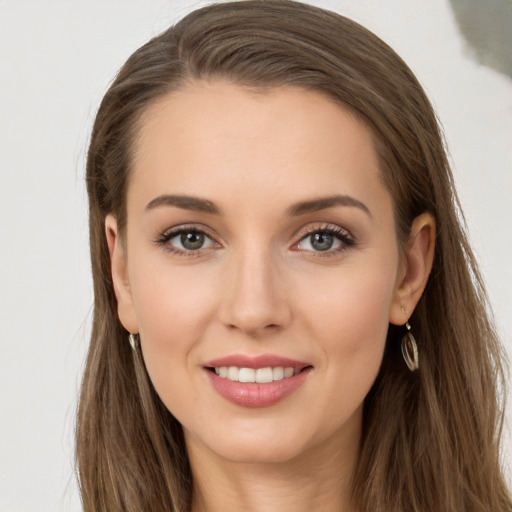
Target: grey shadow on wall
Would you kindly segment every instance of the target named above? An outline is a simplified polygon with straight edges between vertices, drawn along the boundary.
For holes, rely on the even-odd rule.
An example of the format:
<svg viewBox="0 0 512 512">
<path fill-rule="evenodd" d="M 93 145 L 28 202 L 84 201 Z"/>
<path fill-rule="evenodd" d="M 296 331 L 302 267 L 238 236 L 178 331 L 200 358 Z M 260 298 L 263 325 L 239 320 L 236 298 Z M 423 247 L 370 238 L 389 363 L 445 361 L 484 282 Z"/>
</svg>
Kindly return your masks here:
<svg viewBox="0 0 512 512">
<path fill-rule="evenodd" d="M 456 22 L 461 33 L 476 59 L 481 64 L 492 68 L 512 78 L 512 0 L 449 0 Z"/>
</svg>

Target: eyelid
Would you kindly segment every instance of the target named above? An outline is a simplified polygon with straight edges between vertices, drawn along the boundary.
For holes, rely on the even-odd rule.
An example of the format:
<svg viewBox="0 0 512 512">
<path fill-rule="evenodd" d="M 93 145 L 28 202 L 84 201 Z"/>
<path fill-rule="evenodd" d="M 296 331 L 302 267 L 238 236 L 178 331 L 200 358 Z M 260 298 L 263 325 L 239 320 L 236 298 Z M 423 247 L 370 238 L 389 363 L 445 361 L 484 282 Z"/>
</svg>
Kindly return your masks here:
<svg viewBox="0 0 512 512">
<path fill-rule="evenodd" d="M 157 234 L 154 241 L 155 244 L 162 247 L 167 251 L 178 255 L 191 256 L 196 256 L 202 251 L 220 247 L 222 246 L 218 241 L 216 236 L 212 235 L 210 231 L 206 226 L 199 224 L 184 224 L 171 227 Z M 202 234 L 213 242 L 213 246 L 201 248 L 194 250 L 186 250 L 169 244 L 170 239 L 187 232 L 194 232 Z"/>
<path fill-rule="evenodd" d="M 296 234 L 295 237 L 301 240 L 307 236 L 319 232 L 327 232 L 335 234 L 343 235 L 348 238 L 355 242 L 355 238 L 349 230 L 336 224 L 324 223 L 310 224 L 300 229 Z"/>
<path fill-rule="evenodd" d="M 292 249 L 307 253 L 314 257 L 326 257 L 333 256 L 348 249 L 356 244 L 356 240 L 349 230 L 338 225 L 326 223 L 320 223 L 322 224 L 310 225 L 300 229 L 296 235 L 298 237 L 298 241 L 293 244 Z M 340 246 L 333 249 L 329 249 L 324 251 L 315 251 L 308 249 L 299 249 L 298 245 L 308 237 L 316 233 L 320 233 L 322 232 L 331 234 L 334 236 L 341 242 Z"/>
<path fill-rule="evenodd" d="M 163 237 L 170 237 L 173 235 L 179 234 L 183 232 L 190 232 L 192 231 L 204 234 L 213 239 L 216 237 L 212 234 L 210 229 L 206 226 L 201 224 L 191 223 L 193 224 L 182 224 L 171 227 L 161 232 L 159 232 L 158 236 Z"/>
<path fill-rule="evenodd" d="M 334 255 L 356 245 L 356 240 L 349 230 L 336 224 L 324 223 L 309 224 L 297 231 L 294 237 L 296 240 L 290 249 L 309 253 L 316 257 L 325 257 Z M 182 256 L 197 256 L 205 251 L 222 247 L 217 236 L 212 234 L 210 229 L 206 226 L 201 224 L 184 224 L 171 227 L 157 234 L 154 241 L 155 244 L 162 247 L 167 251 Z M 305 238 L 319 232 L 323 232 L 331 234 L 341 242 L 341 246 L 323 251 L 315 251 L 308 249 L 299 249 L 298 246 Z M 180 249 L 180 248 L 169 244 L 169 240 L 185 232 L 196 232 L 202 234 L 213 242 L 213 247 L 204 247 L 194 250 Z"/>
</svg>

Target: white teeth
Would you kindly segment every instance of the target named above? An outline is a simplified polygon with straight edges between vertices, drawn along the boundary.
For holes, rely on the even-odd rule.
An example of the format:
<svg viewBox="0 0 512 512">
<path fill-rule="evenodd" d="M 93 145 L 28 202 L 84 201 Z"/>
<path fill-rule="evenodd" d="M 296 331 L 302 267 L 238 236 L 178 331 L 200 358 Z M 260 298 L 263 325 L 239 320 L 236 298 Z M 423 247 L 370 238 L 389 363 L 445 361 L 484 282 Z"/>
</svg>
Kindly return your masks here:
<svg viewBox="0 0 512 512">
<path fill-rule="evenodd" d="M 255 379 L 257 383 L 268 383 L 273 381 L 273 372 L 272 368 L 268 367 L 266 368 L 261 368 L 256 370 L 256 379 Z"/>
<path fill-rule="evenodd" d="M 243 382 L 248 383 L 255 382 L 256 378 L 256 372 L 254 369 L 250 368 L 240 368 L 239 372 L 239 376 L 238 378 L 239 382 Z"/>
<path fill-rule="evenodd" d="M 232 366 L 230 367 L 215 367 L 215 373 L 221 377 L 232 381 L 236 381 L 244 383 L 269 383 L 291 377 L 301 371 L 292 367 L 268 367 L 255 369 L 242 367 L 242 368 Z"/>
<path fill-rule="evenodd" d="M 284 368 L 282 367 L 277 367 L 273 369 L 273 380 L 282 380 L 284 377 Z"/>
<path fill-rule="evenodd" d="M 239 369 L 236 367 L 228 367 L 227 372 L 227 377 L 229 380 L 238 381 L 239 379 Z"/>
</svg>

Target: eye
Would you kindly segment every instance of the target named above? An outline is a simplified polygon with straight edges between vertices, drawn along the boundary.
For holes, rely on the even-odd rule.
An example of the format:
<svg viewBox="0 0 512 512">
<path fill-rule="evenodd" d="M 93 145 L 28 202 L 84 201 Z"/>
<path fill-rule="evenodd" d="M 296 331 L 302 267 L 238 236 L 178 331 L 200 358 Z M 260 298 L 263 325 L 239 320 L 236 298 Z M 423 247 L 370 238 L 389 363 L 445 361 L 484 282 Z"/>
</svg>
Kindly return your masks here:
<svg viewBox="0 0 512 512">
<path fill-rule="evenodd" d="M 307 236 L 307 237 L 302 240 L 302 249 L 318 251 L 325 251 L 330 249 L 339 247 L 341 245 L 341 241 L 335 238 L 331 233 L 325 232 L 318 232 Z"/>
<path fill-rule="evenodd" d="M 181 249 L 192 251 L 197 250 L 203 248 L 212 246 L 213 244 L 212 240 L 203 233 L 198 231 L 185 231 L 169 239 L 169 243 Z"/>
<path fill-rule="evenodd" d="M 170 230 L 162 234 L 157 238 L 156 243 L 164 247 L 168 251 L 180 255 L 192 255 L 201 250 L 219 246 L 216 242 L 204 232 L 194 227 L 182 227 Z"/>
<path fill-rule="evenodd" d="M 319 229 L 311 230 L 304 236 L 301 239 L 295 247 L 297 250 L 310 251 L 317 253 L 325 253 L 326 256 L 346 249 L 355 243 L 351 235 L 343 229 L 338 227 L 327 227 Z"/>
</svg>

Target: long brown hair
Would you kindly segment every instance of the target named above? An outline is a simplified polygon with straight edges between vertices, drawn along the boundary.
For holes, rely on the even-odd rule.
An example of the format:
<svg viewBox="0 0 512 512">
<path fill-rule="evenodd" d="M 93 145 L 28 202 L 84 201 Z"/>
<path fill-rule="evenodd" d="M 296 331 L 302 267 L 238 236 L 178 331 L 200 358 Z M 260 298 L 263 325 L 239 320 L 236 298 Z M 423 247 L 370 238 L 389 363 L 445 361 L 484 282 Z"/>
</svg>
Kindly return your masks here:
<svg viewBox="0 0 512 512">
<path fill-rule="evenodd" d="M 394 200 L 396 227 L 400 246 L 406 242 L 413 219 L 426 210 L 435 217 L 438 231 L 434 264 L 429 282 L 412 318 L 421 353 L 421 370 L 411 374 L 401 360 L 399 345 L 400 329 L 391 325 L 380 373 L 364 404 L 363 434 L 358 465 L 353 480 L 353 497 L 359 508 L 369 512 L 503 512 L 512 510 L 512 503 L 500 468 L 499 442 L 502 425 L 503 352 L 490 322 L 484 287 L 464 230 L 464 224 L 435 113 L 416 78 L 394 51 L 369 31 L 343 16 L 289 0 L 254 0 L 219 4 L 199 9 L 136 51 L 122 68 L 101 103 L 94 126 L 87 160 L 87 182 L 90 205 L 90 239 L 95 301 L 92 335 L 82 386 L 77 424 L 77 467 L 85 512 L 116 511 L 187 512 L 191 507 L 192 479 L 181 427 L 162 403 L 150 383 L 140 352 L 133 354 L 118 318 L 104 227 L 106 214 L 114 214 L 122 231 L 126 221 L 125 202 L 132 152 L 141 115 L 158 99 L 194 81 L 220 78 L 251 87 L 295 86 L 325 94 L 358 116 L 372 132 L 380 160 L 382 176 Z"/>
</svg>

